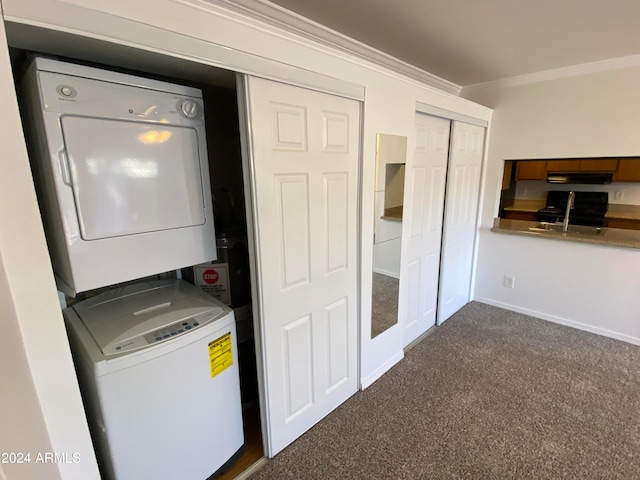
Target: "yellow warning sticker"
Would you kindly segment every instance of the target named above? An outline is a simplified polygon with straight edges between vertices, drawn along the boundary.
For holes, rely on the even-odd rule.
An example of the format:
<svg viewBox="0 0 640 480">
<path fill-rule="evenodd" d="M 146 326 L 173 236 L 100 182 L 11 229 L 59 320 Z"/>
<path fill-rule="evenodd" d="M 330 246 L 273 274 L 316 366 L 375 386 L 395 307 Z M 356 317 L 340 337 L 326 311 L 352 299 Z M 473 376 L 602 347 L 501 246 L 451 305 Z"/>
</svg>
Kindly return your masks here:
<svg viewBox="0 0 640 480">
<path fill-rule="evenodd" d="M 232 343 L 231 334 L 229 332 L 208 344 L 209 355 L 211 376 L 212 378 L 228 368 L 233 364 Z"/>
</svg>

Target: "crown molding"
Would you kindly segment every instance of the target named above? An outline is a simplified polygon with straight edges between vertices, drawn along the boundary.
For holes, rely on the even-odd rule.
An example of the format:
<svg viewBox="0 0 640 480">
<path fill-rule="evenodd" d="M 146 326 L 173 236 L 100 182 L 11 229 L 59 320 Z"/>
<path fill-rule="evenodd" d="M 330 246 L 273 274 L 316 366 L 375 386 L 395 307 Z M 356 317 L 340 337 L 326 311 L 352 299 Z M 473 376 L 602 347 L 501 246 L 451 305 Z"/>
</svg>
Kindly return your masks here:
<svg viewBox="0 0 640 480">
<path fill-rule="evenodd" d="M 274 30 L 305 39 L 323 47 L 357 58 L 400 74 L 444 92 L 459 96 L 461 90 L 461 86 L 432 74 L 331 29 L 327 27 L 265 0 L 190 0 L 176 0 L 182 3 L 198 3 L 215 7 L 220 7 L 234 15 L 234 19 L 245 21 L 250 20 L 253 25 L 263 29 Z"/>
<path fill-rule="evenodd" d="M 585 75 L 640 66 L 640 55 L 630 55 L 632 56 L 619 57 L 593 62 L 580 64 L 511 77 L 462 87 L 461 95 L 465 96 L 471 93 L 480 91 L 507 88 L 532 84 L 572 77 Z"/>
</svg>

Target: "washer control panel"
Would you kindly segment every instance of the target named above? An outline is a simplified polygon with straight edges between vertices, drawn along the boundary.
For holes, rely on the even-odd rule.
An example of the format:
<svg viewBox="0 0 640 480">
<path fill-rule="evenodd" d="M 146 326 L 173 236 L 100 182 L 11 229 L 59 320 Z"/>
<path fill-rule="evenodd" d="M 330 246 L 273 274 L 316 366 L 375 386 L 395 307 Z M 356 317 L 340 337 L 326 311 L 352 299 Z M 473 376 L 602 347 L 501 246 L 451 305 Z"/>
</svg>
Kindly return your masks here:
<svg viewBox="0 0 640 480">
<path fill-rule="evenodd" d="M 201 325 L 196 316 L 191 318 L 180 321 L 147 334 L 144 337 L 148 344 L 152 344 L 158 342 L 174 337 L 187 332 Z"/>
<path fill-rule="evenodd" d="M 175 338 L 194 330 L 199 327 L 207 324 L 218 319 L 223 310 L 218 307 L 205 313 L 186 318 L 147 333 L 132 336 L 128 334 L 123 335 L 120 339 L 106 346 L 102 351 L 105 356 L 118 355 Z"/>
</svg>

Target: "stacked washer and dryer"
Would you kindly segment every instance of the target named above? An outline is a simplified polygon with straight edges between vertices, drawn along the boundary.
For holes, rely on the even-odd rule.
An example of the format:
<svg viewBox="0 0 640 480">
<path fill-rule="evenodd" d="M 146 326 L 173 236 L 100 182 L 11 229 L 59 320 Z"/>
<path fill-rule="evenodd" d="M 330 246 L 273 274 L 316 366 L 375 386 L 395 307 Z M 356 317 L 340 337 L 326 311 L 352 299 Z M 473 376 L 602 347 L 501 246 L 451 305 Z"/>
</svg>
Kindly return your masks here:
<svg viewBox="0 0 640 480">
<path fill-rule="evenodd" d="M 59 288 L 70 296 L 108 286 L 112 288 L 78 302 L 63 311 L 88 421 L 103 477 L 120 480 L 159 479 L 207 479 L 222 471 L 243 451 L 243 433 L 234 311 L 180 279 L 118 284 L 217 259 L 201 90 L 46 58 L 34 58 L 22 81 L 23 112 L 31 159 L 50 254 Z"/>
</svg>

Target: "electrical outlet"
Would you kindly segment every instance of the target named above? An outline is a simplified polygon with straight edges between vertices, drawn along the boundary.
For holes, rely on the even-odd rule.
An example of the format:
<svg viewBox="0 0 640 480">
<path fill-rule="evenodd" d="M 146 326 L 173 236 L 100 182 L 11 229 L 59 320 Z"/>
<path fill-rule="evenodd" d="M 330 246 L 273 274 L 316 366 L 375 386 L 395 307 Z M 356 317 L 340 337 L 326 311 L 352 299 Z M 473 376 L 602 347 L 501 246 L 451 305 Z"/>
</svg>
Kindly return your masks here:
<svg viewBox="0 0 640 480">
<path fill-rule="evenodd" d="M 507 288 L 514 288 L 515 284 L 515 280 L 514 277 L 505 275 L 503 278 L 503 286 Z"/>
<path fill-rule="evenodd" d="M 617 200 L 623 200 L 624 194 L 624 190 L 616 190 L 614 195 L 614 199 Z"/>
<path fill-rule="evenodd" d="M 526 186 L 520 185 L 522 186 L 518 186 L 517 191 L 517 196 L 520 197 L 525 196 L 527 192 L 527 190 Z"/>
</svg>

